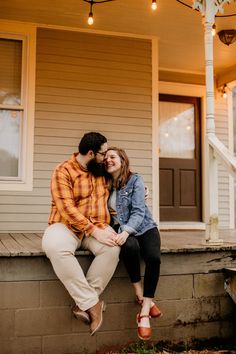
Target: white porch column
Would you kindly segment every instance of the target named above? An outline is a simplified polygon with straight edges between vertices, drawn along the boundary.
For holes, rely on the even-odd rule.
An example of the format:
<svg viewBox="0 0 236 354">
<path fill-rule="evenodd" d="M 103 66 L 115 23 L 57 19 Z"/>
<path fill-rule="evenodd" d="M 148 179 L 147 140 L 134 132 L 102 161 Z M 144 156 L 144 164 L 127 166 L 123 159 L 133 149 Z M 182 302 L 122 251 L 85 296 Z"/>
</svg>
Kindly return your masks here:
<svg viewBox="0 0 236 354">
<path fill-rule="evenodd" d="M 208 137 L 215 134 L 215 114 L 214 91 L 214 75 L 213 52 L 213 45 L 212 26 L 214 23 L 216 8 L 213 0 L 205 0 L 205 14 L 204 18 L 205 34 L 205 62 L 206 84 L 206 147 L 205 145 L 206 153 L 205 154 L 209 168 L 208 180 L 206 184 L 207 188 L 206 193 L 208 203 L 207 210 L 206 241 L 209 244 L 218 244 L 224 242 L 219 239 L 219 228 L 218 205 L 218 164 L 212 148 L 207 141 Z"/>
<path fill-rule="evenodd" d="M 219 239 L 219 230 L 218 226 L 219 222 L 218 211 L 218 166 L 216 157 L 214 156 L 214 152 L 208 141 L 208 137 L 215 135 L 215 120 L 214 113 L 215 115 L 214 102 L 214 76 L 213 53 L 213 45 L 212 26 L 215 21 L 215 15 L 218 11 L 223 12 L 223 7 L 226 2 L 230 2 L 234 0 L 195 0 L 193 3 L 193 7 L 198 9 L 202 13 L 204 22 L 205 32 L 205 62 L 206 84 L 206 137 L 205 156 L 209 169 L 209 173 L 207 177 L 205 195 L 206 193 L 207 206 L 206 204 L 207 215 L 206 242 L 211 245 L 222 243 L 223 241 Z"/>
</svg>

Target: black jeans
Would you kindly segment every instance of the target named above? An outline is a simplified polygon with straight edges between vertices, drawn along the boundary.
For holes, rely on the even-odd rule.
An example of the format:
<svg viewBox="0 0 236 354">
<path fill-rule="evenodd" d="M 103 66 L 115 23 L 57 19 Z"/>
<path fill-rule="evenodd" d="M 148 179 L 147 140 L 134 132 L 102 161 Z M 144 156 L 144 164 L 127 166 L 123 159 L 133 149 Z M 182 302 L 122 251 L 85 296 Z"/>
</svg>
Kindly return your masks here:
<svg viewBox="0 0 236 354">
<path fill-rule="evenodd" d="M 140 236 L 136 236 L 130 235 L 127 239 L 126 243 L 121 246 L 121 257 L 122 257 L 129 276 L 132 283 L 138 282 L 141 280 L 140 265 L 140 255 L 144 260 L 145 264 L 144 285 L 144 291 L 143 296 L 146 297 L 153 298 L 155 293 L 160 273 L 160 235 L 157 227 L 149 230 Z"/>
</svg>

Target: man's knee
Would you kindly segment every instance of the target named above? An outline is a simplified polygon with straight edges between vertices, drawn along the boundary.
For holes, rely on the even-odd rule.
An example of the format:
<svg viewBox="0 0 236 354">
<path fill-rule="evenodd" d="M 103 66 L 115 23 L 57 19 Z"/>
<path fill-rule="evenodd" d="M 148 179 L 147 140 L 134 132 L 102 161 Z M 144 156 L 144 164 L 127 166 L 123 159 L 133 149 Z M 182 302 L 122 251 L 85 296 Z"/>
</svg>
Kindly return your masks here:
<svg viewBox="0 0 236 354">
<path fill-rule="evenodd" d="M 46 229 L 42 239 L 42 248 L 49 259 L 51 258 L 55 258 L 60 257 L 63 255 L 70 254 L 74 253 L 74 252 L 76 248 L 76 243 L 72 237 L 69 232 L 68 232 L 65 236 L 63 228 L 62 230 L 62 234 L 60 229 L 57 224 L 56 226 L 55 224 L 50 226 Z M 56 230 L 57 232 L 54 231 Z"/>
<path fill-rule="evenodd" d="M 115 246 L 113 247 L 107 246 L 106 251 L 106 253 L 110 255 L 111 257 L 115 259 L 119 259 L 120 249 L 120 247 L 119 246 Z"/>
<path fill-rule="evenodd" d="M 61 248 L 58 242 L 53 242 L 51 241 L 49 236 L 48 235 L 44 235 L 42 241 L 42 248 L 46 255 L 49 259 L 52 258 L 59 256 L 60 252 L 61 252 Z"/>
</svg>

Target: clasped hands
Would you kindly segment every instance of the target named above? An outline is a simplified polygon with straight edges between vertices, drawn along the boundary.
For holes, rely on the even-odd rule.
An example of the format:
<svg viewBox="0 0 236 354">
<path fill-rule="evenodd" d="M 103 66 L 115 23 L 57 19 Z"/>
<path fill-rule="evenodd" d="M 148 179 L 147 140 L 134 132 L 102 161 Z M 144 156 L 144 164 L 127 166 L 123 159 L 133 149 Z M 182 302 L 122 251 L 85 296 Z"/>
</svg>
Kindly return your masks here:
<svg viewBox="0 0 236 354">
<path fill-rule="evenodd" d="M 95 239 L 101 243 L 105 244 L 112 247 L 115 246 L 122 246 L 126 241 L 129 235 L 126 231 L 120 232 L 122 233 L 116 233 L 110 226 L 104 229 L 95 228 L 95 229 L 91 234 Z"/>
</svg>

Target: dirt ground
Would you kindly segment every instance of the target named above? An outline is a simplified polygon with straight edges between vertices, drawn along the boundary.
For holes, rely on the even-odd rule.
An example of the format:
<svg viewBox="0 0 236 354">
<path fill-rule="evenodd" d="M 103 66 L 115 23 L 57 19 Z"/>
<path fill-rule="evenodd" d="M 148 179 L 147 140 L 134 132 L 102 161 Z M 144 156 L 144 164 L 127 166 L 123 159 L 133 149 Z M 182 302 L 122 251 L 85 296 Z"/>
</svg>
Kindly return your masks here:
<svg viewBox="0 0 236 354">
<path fill-rule="evenodd" d="M 200 350 L 202 351 L 194 350 L 189 350 L 191 351 L 186 351 L 178 353 L 179 354 L 236 354 L 236 350 L 230 351 L 232 350 Z M 173 354 L 173 352 L 167 351 L 164 351 L 160 352 L 155 353 L 157 354 Z"/>
<path fill-rule="evenodd" d="M 140 342 L 122 349 L 119 351 L 111 351 L 99 352 L 95 354 L 236 354 L 236 344 L 234 340 L 232 344 L 232 342 L 228 341 L 223 342 L 218 339 L 202 342 L 196 341 L 186 347 L 183 343 L 177 344 L 178 345 L 167 343 L 162 343 L 157 345 L 149 346 L 148 344 Z"/>
<path fill-rule="evenodd" d="M 202 351 L 194 350 L 190 350 L 188 351 L 177 352 L 169 351 L 158 351 L 154 353 L 156 354 L 236 354 L 236 350 L 200 350 Z M 106 353 L 109 354 L 120 354 L 118 353 Z M 152 354 L 155 352 L 151 351 L 150 350 L 150 354 Z M 126 354 L 136 354 L 131 352 L 129 353 Z M 147 353 L 148 354 L 148 350 L 145 354 Z"/>
<path fill-rule="evenodd" d="M 231 339 L 213 338 L 206 340 L 193 340 L 190 342 L 173 343 L 168 341 L 160 342 L 156 343 L 152 343 L 140 341 L 135 343 L 129 344 L 121 348 L 110 347 L 102 348 L 94 354 L 236 354 L 236 338 Z"/>
</svg>

